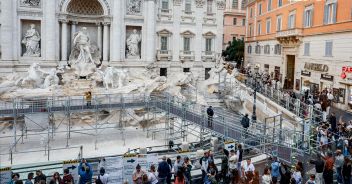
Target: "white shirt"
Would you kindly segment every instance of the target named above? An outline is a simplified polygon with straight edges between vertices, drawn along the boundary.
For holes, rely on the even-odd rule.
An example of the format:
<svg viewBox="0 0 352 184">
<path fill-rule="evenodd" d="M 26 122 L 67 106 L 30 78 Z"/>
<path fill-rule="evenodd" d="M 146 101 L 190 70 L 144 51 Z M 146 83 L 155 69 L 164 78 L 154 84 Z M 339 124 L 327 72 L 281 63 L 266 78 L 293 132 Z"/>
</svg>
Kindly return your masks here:
<svg viewBox="0 0 352 184">
<path fill-rule="evenodd" d="M 329 100 L 333 100 L 334 98 L 334 96 L 330 93 L 328 93 L 327 96 Z"/>
<path fill-rule="evenodd" d="M 253 173 L 255 170 L 255 168 L 253 164 L 251 162 L 249 166 L 247 163 L 247 160 L 243 165 L 244 172 L 252 171 Z"/>
<path fill-rule="evenodd" d="M 269 175 L 263 175 L 262 178 L 263 184 L 271 184 L 272 179 L 271 176 L 272 175 L 267 174 Z"/>
<path fill-rule="evenodd" d="M 297 171 L 296 170 L 293 174 L 293 178 L 295 179 L 296 183 L 297 184 L 301 184 L 302 183 L 302 179 L 301 172 Z"/>
<path fill-rule="evenodd" d="M 104 176 L 100 175 L 98 176 L 103 184 L 107 184 L 108 183 L 108 179 L 109 175 L 107 174 L 102 175 Z"/>
<path fill-rule="evenodd" d="M 156 176 L 157 176 L 157 173 L 149 172 L 148 177 L 148 181 L 152 182 L 150 183 L 153 184 L 157 184 L 158 182 L 158 180 Z"/>
</svg>

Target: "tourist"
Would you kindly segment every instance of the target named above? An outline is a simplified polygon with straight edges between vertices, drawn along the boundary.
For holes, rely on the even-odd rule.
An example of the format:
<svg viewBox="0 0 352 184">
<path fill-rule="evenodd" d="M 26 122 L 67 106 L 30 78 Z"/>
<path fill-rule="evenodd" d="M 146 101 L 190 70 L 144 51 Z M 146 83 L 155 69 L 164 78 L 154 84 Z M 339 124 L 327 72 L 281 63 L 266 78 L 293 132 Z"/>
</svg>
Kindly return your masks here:
<svg viewBox="0 0 352 184">
<path fill-rule="evenodd" d="M 178 170 L 178 171 L 175 176 L 175 180 L 174 184 L 185 184 L 185 179 L 184 175 L 182 171 L 182 169 Z"/>
<path fill-rule="evenodd" d="M 166 184 L 167 182 L 168 177 L 170 176 L 170 180 L 171 178 L 171 170 L 169 165 L 166 161 L 166 156 L 163 156 L 162 158 L 162 162 L 159 163 L 158 168 L 158 175 L 159 183 L 162 184 Z"/>
<path fill-rule="evenodd" d="M 342 169 L 344 162 L 344 156 L 342 154 L 341 150 L 337 150 L 336 152 L 335 159 L 336 177 L 338 183 L 342 183 L 343 178 L 342 177 Z"/>
<path fill-rule="evenodd" d="M 311 174 L 309 180 L 304 184 L 316 184 L 315 179 L 315 175 L 313 174 Z"/>
<path fill-rule="evenodd" d="M 246 113 L 241 120 L 241 124 L 244 129 L 245 129 L 245 133 L 247 133 L 247 129 L 250 125 L 249 121 L 250 121 L 248 117 L 248 114 Z"/>
<path fill-rule="evenodd" d="M 186 181 L 186 184 L 190 184 L 191 182 L 192 177 L 191 175 L 191 171 L 193 166 L 192 166 L 189 158 L 187 157 L 184 158 L 183 168 L 185 172 L 184 173 Z"/>
<path fill-rule="evenodd" d="M 173 167 L 174 175 L 175 176 L 176 176 L 178 169 L 181 168 L 183 164 L 181 160 L 181 156 L 179 154 L 176 158 L 176 160 Z"/>
<path fill-rule="evenodd" d="M 334 160 L 333 156 L 331 152 L 330 152 L 326 155 L 328 156 L 324 158 L 325 160 L 325 165 L 323 175 L 324 180 L 326 184 L 329 183 L 333 183 L 333 172 L 334 164 Z"/>
<path fill-rule="evenodd" d="M 11 176 L 11 180 L 9 184 L 15 184 L 17 180 L 18 181 L 20 177 L 21 176 L 17 173 L 13 173 Z"/>
<path fill-rule="evenodd" d="M 344 142 L 343 145 L 343 154 L 345 157 L 349 157 L 350 155 L 350 150 L 349 141 L 347 140 L 342 141 Z"/>
<path fill-rule="evenodd" d="M 99 181 L 100 184 L 107 184 L 108 182 L 109 175 L 106 173 L 105 174 L 105 169 L 102 167 L 101 166 L 99 173 L 98 178 L 97 176 L 97 181 Z M 95 183 L 98 184 L 97 182 Z"/>
<path fill-rule="evenodd" d="M 336 126 L 337 128 L 337 123 L 335 113 L 331 113 L 329 120 L 331 128 L 332 128 L 333 132 L 336 132 L 337 130 Z"/>
<path fill-rule="evenodd" d="M 51 181 L 50 179 L 50 184 L 63 184 L 63 182 L 61 178 L 59 173 L 57 172 L 56 171 L 53 175 Z"/>
<path fill-rule="evenodd" d="M 37 170 L 36 173 L 36 177 L 34 179 L 34 183 L 36 184 L 43 180 L 44 181 L 46 182 L 46 177 L 42 172 L 41 170 Z"/>
<path fill-rule="evenodd" d="M 281 176 L 280 180 L 280 184 L 286 184 L 290 183 L 291 178 L 291 174 L 290 170 L 286 164 L 285 163 L 281 163 L 281 167 L 279 167 L 280 176 Z"/>
<path fill-rule="evenodd" d="M 214 162 L 213 161 L 209 161 L 208 169 L 207 170 L 208 175 L 209 174 L 213 171 L 215 171 L 215 176 L 219 176 L 218 175 L 218 170 Z M 215 178 L 218 179 L 217 177 Z"/>
<path fill-rule="evenodd" d="M 229 171 L 229 157 L 228 159 L 229 154 L 228 150 L 227 150 L 223 147 L 219 148 L 222 150 L 223 154 L 221 160 L 221 169 L 220 174 L 221 172 L 221 177 L 224 181 L 224 183 L 228 182 L 227 177 L 227 175 Z"/>
<path fill-rule="evenodd" d="M 150 183 L 151 184 L 157 184 L 158 182 L 158 180 L 155 166 L 153 164 L 152 166 L 151 164 L 150 169 L 148 176 L 148 180 Z"/>
<path fill-rule="evenodd" d="M 171 184 L 172 170 L 173 167 L 172 162 L 170 158 L 167 158 L 167 162 L 169 169 L 170 172 L 168 173 L 167 178 L 166 180 L 167 184 Z"/>
<path fill-rule="evenodd" d="M 270 176 L 270 172 L 268 168 L 265 168 L 264 171 L 262 178 L 262 183 L 265 184 L 272 184 L 272 177 Z"/>
<path fill-rule="evenodd" d="M 324 167 L 325 163 L 323 159 L 322 159 L 320 154 L 317 154 L 317 159 L 315 160 L 311 160 L 310 163 L 315 165 L 315 169 L 316 173 L 315 176 L 315 180 L 316 184 L 323 184 L 323 175 Z"/>
<path fill-rule="evenodd" d="M 349 158 L 347 156 L 346 158 L 345 156 L 344 161 L 342 168 L 342 172 L 343 182 L 345 184 L 349 184 L 351 180 L 351 171 L 352 171 L 351 167 L 351 163 Z"/>
<path fill-rule="evenodd" d="M 85 98 L 87 107 L 90 107 L 91 105 L 92 96 L 91 91 L 89 91 L 85 93 Z"/>
<path fill-rule="evenodd" d="M 83 158 L 78 167 L 78 173 L 80 177 L 79 184 L 84 184 L 91 183 L 92 181 L 92 179 L 93 173 L 91 165 L 84 159 Z"/>
<path fill-rule="evenodd" d="M 150 182 L 147 174 L 143 174 L 142 177 L 142 184 L 151 184 L 151 182 Z"/>
<path fill-rule="evenodd" d="M 271 170 L 272 182 L 275 184 L 277 183 L 278 179 L 278 178 L 280 174 L 279 170 L 280 164 L 277 159 L 277 157 L 275 157 L 274 156 L 273 161 L 271 164 Z"/>
<path fill-rule="evenodd" d="M 144 183 L 142 181 L 142 177 L 145 173 L 146 175 L 145 171 L 142 170 L 140 165 L 138 164 L 137 163 L 136 169 L 133 173 L 132 177 L 133 181 L 134 184 L 140 184 Z"/>
<path fill-rule="evenodd" d="M 206 180 L 205 184 L 217 184 L 218 182 L 216 178 L 217 172 L 216 170 L 212 169 L 211 169 L 207 177 L 207 182 Z"/>
<path fill-rule="evenodd" d="M 23 184 L 23 181 L 22 180 L 18 180 L 14 183 L 17 184 Z"/>
<path fill-rule="evenodd" d="M 294 178 L 296 184 L 302 184 L 302 174 L 300 169 L 299 167 L 301 166 L 296 165 L 296 166 L 293 173 L 292 174 L 292 178 Z"/>
<path fill-rule="evenodd" d="M 241 169 L 241 165 L 243 158 L 243 153 L 242 144 L 238 144 L 237 146 L 237 150 L 236 155 L 238 159 L 237 168 L 239 170 Z"/>
<path fill-rule="evenodd" d="M 25 184 L 33 184 L 32 179 L 33 181 L 34 175 L 34 173 L 30 172 L 32 173 L 28 173 L 28 176 L 26 182 L 25 180 Z"/>
<path fill-rule="evenodd" d="M 207 171 L 209 164 L 209 158 L 208 154 L 209 154 L 208 152 L 204 152 L 204 156 L 200 159 L 200 162 L 202 174 L 202 178 L 204 181 L 204 179 L 207 175 Z"/>
<path fill-rule="evenodd" d="M 242 183 L 242 181 L 240 175 L 240 171 L 235 168 L 236 169 L 231 170 L 229 179 L 231 184 L 238 184 Z"/>
<path fill-rule="evenodd" d="M 242 176 L 247 176 L 247 173 L 250 172 L 253 174 L 255 170 L 255 168 L 253 164 L 252 165 L 251 160 L 249 157 L 246 162 L 243 164 L 242 169 Z"/>
<path fill-rule="evenodd" d="M 63 180 L 64 184 L 74 184 L 74 180 L 72 176 L 69 172 L 69 169 L 64 169 L 64 173 Z"/>
<path fill-rule="evenodd" d="M 208 127 L 212 128 L 210 127 L 212 127 L 213 119 L 214 112 L 212 108 L 212 106 L 209 106 L 207 110 L 208 120 Z"/>
<path fill-rule="evenodd" d="M 251 183 L 249 184 L 259 184 L 260 182 L 260 177 L 259 172 L 257 169 L 255 172 L 254 170 L 254 175 Z"/>
</svg>

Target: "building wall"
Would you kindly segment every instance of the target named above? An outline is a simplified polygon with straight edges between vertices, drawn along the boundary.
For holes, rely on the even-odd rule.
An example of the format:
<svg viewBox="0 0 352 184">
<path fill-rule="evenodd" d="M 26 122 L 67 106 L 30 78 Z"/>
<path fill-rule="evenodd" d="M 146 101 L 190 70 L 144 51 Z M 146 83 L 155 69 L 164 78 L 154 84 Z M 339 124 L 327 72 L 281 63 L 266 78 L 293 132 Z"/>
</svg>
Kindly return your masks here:
<svg viewBox="0 0 352 184">
<path fill-rule="evenodd" d="M 317 84 L 320 91 L 326 87 L 330 90 L 345 89 L 339 103 L 333 105 L 346 110 L 351 109 L 348 104 L 349 96 L 352 92 L 352 73 L 346 72 L 346 79 L 341 78 L 342 68 L 352 66 L 352 46 L 351 42 L 352 34 L 352 2 L 340 0 L 327 2 L 337 2 L 336 15 L 336 21 L 328 24 L 324 20 L 324 9 L 326 1 L 293 1 L 283 0 L 283 6 L 277 7 L 278 0 L 272 0 L 272 10 L 267 12 L 267 2 L 270 0 L 249 1 L 247 8 L 247 25 L 245 49 L 245 62 L 252 66 L 256 64 L 260 65 L 260 70 L 264 71 L 263 64 L 270 64 L 270 72 L 275 66 L 279 65 L 282 79 L 286 78 L 288 63 L 288 55 L 295 55 L 294 76 L 294 83 L 293 88 L 296 92 L 307 89 L 313 90 L 312 85 Z M 305 10 L 308 7 L 313 7 L 312 24 L 309 28 L 304 26 Z M 264 49 L 265 45 L 270 45 L 271 52 L 276 44 L 281 44 L 281 55 L 264 54 Z M 296 11 L 294 29 L 288 29 L 288 23 L 289 13 Z M 332 42 L 332 56 L 326 56 L 326 41 Z M 280 32 L 277 29 L 277 16 L 282 15 L 282 24 Z M 266 20 L 271 19 L 270 33 L 266 33 Z M 261 54 L 255 54 L 255 45 L 260 45 L 261 49 Z M 310 43 L 309 50 L 309 54 L 305 54 L 305 47 L 306 43 Z M 259 16 L 259 4 L 262 4 L 262 14 Z M 261 23 L 261 35 L 258 34 L 258 24 Z M 252 53 L 248 53 L 248 46 L 252 45 Z M 252 27 L 252 34 L 250 34 L 249 29 L 250 24 Z M 321 67 L 327 67 L 327 71 L 319 69 Z M 309 64 L 313 65 L 318 68 L 309 68 Z M 253 16 L 249 16 L 252 8 Z"/>
<path fill-rule="evenodd" d="M 224 28 L 223 49 L 225 49 L 227 45 L 228 47 L 228 42 L 232 41 L 234 38 L 239 39 L 244 39 L 245 35 L 245 24 L 242 23 L 243 19 L 245 22 L 245 18 L 246 14 L 244 3 L 245 5 L 245 1 L 239 0 L 227 0 L 224 15 Z M 236 24 L 234 24 L 234 18 L 238 19 Z"/>
</svg>

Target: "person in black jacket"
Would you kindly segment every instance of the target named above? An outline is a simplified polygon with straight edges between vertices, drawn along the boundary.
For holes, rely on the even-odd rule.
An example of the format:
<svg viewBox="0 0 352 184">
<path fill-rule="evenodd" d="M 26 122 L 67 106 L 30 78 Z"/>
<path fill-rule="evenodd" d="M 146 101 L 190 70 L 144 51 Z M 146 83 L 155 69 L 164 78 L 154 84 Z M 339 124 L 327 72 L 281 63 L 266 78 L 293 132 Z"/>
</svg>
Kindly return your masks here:
<svg viewBox="0 0 352 184">
<path fill-rule="evenodd" d="M 344 158 L 344 163 L 342 169 L 342 175 L 344 183 L 345 184 L 350 183 L 351 175 L 351 169 L 352 171 L 351 166 L 350 159 L 347 157 Z"/>
<path fill-rule="evenodd" d="M 213 119 L 214 112 L 212 108 L 212 106 L 209 106 L 207 110 L 208 120 L 208 127 L 212 128 L 210 127 L 212 127 Z"/>
<path fill-rule="evenodd" d="M 289 184 L 291 179 L 291 174 L 290 170 L 286 164 L 285 163 L 281 163 L 281 166 L 279 168 L 280 176 L 281 174 L 280 184 Z"/>
<path fill-rule="evenodd" d="M 167 182 L 168 177 L 171 176 L 171 170 L 169 165 L 166 161 L 166 157 L 165 155 L 162 159 L 162 162 L 159 163 L 158 170 L 159 183 L 162 184 L 166 184 Z"/>
<path fill-rule="evenodd" d="M 335 113 L 331 113 L 329 120 L 329 121 L 331 125 L 331 127 L 334 133 L 335 132 L 337 131 L 337 122 L 336 118 Z"/>
<path fill-rule="evenodd" d="M 317 159 L 315 160 L 311 160 L 310 163 L 315 165 L 316 174 L 315 175 L 315 179 L 316 183 L 322 183 L 323 181 L 323 174 L 325 162 L 324 161 L 321 157 L 321 155 L 317 154 Z"/>
</svg>

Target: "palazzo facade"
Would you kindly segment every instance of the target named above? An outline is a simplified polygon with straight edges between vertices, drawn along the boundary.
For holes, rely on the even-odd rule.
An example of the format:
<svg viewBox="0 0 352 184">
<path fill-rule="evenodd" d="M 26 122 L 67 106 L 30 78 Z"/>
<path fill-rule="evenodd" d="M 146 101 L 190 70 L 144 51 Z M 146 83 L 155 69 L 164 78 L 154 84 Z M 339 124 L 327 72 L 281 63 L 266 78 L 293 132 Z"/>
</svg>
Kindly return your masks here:
<svg viewBox="0 0 352 184">
<path fill-rule="evenodd" d="M 104 65 L 128 68 L 141 67 L 154 63 L 160 68 L 160 75 L 165 75 L 169 72 L 205 72 L 214 66 L 214 61 L 221 54 L 223 41 L 223 19 L 225 4 L 224 0 L 2 0 L 0 7 L 0 75 L 12 72 L 21 72 L 26 71 L 29 65 L 34 62 L 38 63 L 44 68 L 49 68 L 67 64 L 74 42 L 73 38 L 78 31 L 85 29 L 89 36 L 90 44 L 100 51 L 101 60 Z"/>
</svg>

